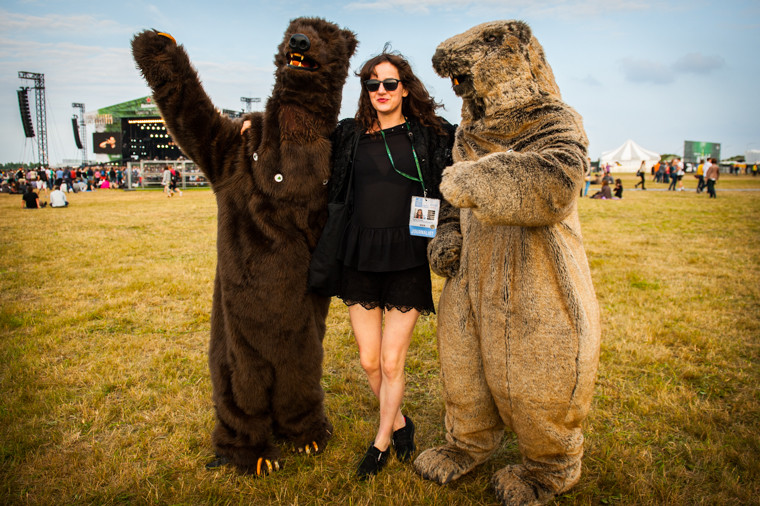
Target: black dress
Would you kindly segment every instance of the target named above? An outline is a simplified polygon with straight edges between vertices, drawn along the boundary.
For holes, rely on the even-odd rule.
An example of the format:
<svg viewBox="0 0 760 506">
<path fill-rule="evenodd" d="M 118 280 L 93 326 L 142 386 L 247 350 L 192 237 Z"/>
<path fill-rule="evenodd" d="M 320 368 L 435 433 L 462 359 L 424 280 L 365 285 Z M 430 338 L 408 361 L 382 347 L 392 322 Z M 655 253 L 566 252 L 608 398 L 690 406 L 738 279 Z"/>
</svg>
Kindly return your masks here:
<svg viewBox="0 0 760 506">
<path fill-rule="evenodd" d="M 380 134 L 363 134 L 359 141 L 354 162 L 353 190 L 354 198 L 354 211 L 343 239 L 339 256 L 344 266 L 339 296 L 348 305 L 359 303 L 368 310 L 377 307 L 398 309 L 405 312 L 415 308 L 425 315 L 434 312 L 429 267 L 427 259 L 427 238 L 410 236 L 409 225 L 411 197 L 424 195 L 421 183 L 400 175 L 392 166 L 386 150 L 386 143 Z M 415 179 L 419 179 L 406 124 L 383 130 L 396 169 Z"/>
</svg>

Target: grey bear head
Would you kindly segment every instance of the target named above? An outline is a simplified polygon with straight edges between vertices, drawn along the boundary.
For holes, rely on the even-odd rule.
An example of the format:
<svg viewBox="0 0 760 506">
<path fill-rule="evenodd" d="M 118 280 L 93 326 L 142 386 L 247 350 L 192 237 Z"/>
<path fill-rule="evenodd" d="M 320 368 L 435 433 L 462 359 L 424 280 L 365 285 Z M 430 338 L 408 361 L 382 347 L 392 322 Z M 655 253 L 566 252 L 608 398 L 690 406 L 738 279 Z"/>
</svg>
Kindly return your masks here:
<svg viewBox="0 0 760 506">
<path fill-rule="evenodd" d="M 454 92 L 464 100 L 464 113 L 477 117 L 520 105 L 538 99 L 553 97 L 560 100 L 560 94 L 551 68 L 546 61 L 542 47 L 533 35 L 528 25 L 519 20 L 489 22 L 478 25 L 441 43 L 433 56 L 433 67 L 440 76 L 452 79 Z"/>
</svg>

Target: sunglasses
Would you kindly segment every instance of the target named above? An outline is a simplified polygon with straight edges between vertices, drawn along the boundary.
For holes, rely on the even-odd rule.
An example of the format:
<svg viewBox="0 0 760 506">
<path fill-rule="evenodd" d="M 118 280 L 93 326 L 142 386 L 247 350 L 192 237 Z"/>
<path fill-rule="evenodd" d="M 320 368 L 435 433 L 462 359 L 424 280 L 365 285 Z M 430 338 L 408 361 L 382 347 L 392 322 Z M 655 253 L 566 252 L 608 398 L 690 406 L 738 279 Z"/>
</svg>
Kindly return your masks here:
<svg viewBox="0 0 760 506">
<path fill-rule="evenodd" d="M 380 83 L 381 83 L 386 91 L 395 91 L 401 82 L 399 79 L 389 78 L 382 81 L 375 79 L 371 79 L 364 81 L 364 85 L 369 92 L 375 92 L 379 90 Z"/>
</svg>

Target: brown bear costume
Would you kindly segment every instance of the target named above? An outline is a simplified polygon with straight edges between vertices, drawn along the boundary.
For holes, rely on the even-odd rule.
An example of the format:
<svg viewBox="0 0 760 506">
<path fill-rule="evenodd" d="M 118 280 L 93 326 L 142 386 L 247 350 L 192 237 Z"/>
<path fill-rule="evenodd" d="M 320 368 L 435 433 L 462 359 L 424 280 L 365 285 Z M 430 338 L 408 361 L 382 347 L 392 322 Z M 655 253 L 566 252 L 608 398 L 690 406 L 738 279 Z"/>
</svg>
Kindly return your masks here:
<svg viewBox="0 0 760 506">
<path fill-rule="evenodd" d="M 456 135 L 453 165 L 445 170 L 440 188 L 445 198 L 460 210 L 459 227 L 454 219 L 443 226 L 427 248 L 432 269 L 447 278 L 439 304 L 438 343 L 444 389 L 448 445 L 424 451 L 415 461 L 415 469 L 426 478 L 445 484 L 458 478 L 486 460 L 499 446 L 505 426 L 515 431 L 523 462 L 497 471 L 492 481 L 499 499 L 505 504 L 541 504 L 578 483 L 584 442 L 581 425 L 590 407 L 599 357 L 600 335 L 599 310 L 583 245 L 576 203 L 587 165 L 587 141 L 580 116 L 563 102 L 541 47 L 526 24 L 514 20 L 481 24 L 440 44 L 432 61 L 437 74 L 452 79 L 455 92 L 463 98 L 462 121 Z"/>
<path fill-rule="evenodd" d="M 354 34 L 320 18 L 298 18 L 291 22 L 275 57 L 275 85 L 264 112 L 246 115 L 251 126 L 241 133 L 242 120 L 233 121 L 218 112 L 203 89 L 185 51 L 170 35 L 148 30 L 135 36 L 132 42 L 133 55 L 150 88 L 171 135 L 186 155 L 193 159 L 210 181 L 217 198 L 218 212 L 217 262 L 212 312 L 209 360 L 217 422 L 212 437 L 219 464 L 230 462 L 243 471 L 261 475 L 280 468 L 280 450 L 272 443 L 276 439 L 288 441 L 300 451 L 318 452 L 323 449 L 333 429 L 323 410 L 324 393 L 320 384 L 323 354 L 322 343 L 329 300 L 307 292 L 307 274 L 311 256 L 327 217 L 327 182 L 330 172 L 330 135 L 337 123 L 345 80 L 357 42 Z"/>
</svg>

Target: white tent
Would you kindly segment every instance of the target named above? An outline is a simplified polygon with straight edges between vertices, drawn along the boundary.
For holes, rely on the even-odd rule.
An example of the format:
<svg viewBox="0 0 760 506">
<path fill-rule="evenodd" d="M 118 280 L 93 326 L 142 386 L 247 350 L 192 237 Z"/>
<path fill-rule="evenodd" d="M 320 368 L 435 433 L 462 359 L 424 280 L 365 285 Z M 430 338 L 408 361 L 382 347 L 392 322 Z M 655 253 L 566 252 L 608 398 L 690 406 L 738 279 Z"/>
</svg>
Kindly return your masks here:
<svg viewBox="0 0 760 506">
<path fill-rule="evenodd" d="M 602 153 L 600 159 L 600 166 L 610 162 L 612 172 L 636 172 L 641 164 L 642 160 L 646 162 L 647 170 L 660 160 L 660 154 L 643 148 L 630 139 L 616 149 Z"/>
<path fill-rule="evenodd" d="M 752 164 L 760 162 L 760 150 L 746 150 L 745 153 L 745 162 L 748 164 Z"/>
</svg>

